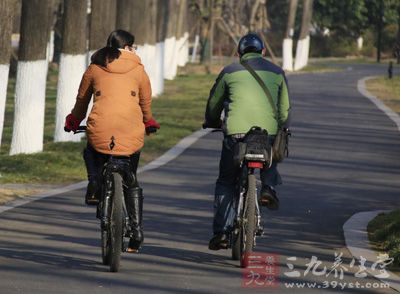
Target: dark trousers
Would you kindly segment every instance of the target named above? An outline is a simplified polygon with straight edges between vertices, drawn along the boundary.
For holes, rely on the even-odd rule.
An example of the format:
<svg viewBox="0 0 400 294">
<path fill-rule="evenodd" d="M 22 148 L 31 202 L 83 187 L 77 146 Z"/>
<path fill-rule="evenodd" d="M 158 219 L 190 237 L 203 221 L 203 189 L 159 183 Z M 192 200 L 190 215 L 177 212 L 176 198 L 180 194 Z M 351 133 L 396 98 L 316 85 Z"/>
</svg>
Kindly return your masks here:
<svg viewBox="0 0 400 294">
<path fill-rule="evenodd" d="M 214 213 L 213 230 L 215 234 L 232 231 L 234 218 L 236 213 L 234 208 L 234 204 L 236 183 L 240 172 L 240 168 L 234 165 L 233 154 L 234 147 L 239 140 L 230 136 L 226 136 L 223 141 L 219 169 L 219 176 L 216 182 L 214 205 Z M 281 178 L 277 169 L 277 164 L 273 163 L 271 167 L 260 170 L 260 179 L 263 186 L 269 186 L 274 187 L 282 183 Z M 270 137 L 270 143 L 273 144 L 274 137 Z"/>
<path fill-rule="evenodd" d="M 88 181 L 98 181 L 100 173 L 104 165 L 107 161 L 111 155 L 103 154 L 98 152 L 88 143 L 86 147 L 83 152 L 83 158 L 84 158 L 88 176 Z M 124 184 L 130 187 L 134 187 L 138 186 L 136 174 L 140 156 L 140 150 L 130 156 L 130 170 L 127 174 L 123 175 Z"/>
</svg>

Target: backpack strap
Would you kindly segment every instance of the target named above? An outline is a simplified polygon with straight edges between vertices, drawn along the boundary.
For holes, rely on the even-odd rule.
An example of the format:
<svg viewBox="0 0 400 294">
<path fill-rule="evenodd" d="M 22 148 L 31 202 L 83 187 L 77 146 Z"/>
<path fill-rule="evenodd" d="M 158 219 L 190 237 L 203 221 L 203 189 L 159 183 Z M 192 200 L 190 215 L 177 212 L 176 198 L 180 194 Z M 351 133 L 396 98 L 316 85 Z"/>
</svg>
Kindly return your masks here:
<svg viewBox="0 0 400 294">
<path fill-rule="evenodd" d="M 246 68 L 259 84 L 263 90 L 267 97 L 271 105 L 275 115 L 275 118 L 278 118 L 278 114 L 277 107 L 274 102 L 271 94 L 267 87 L 260 77 L 255 71 L 248 63 L 243 60 L 240 60 L 240 62 L 242 65 L 242 66 Z"/>
</svg>

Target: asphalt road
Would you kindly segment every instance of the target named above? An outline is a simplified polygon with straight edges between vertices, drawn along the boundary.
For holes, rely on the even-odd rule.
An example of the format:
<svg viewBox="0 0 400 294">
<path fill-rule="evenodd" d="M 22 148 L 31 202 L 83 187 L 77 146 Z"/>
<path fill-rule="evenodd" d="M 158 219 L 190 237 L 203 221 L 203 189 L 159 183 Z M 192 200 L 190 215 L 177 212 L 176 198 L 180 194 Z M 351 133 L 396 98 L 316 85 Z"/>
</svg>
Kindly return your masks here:
<svg viewBox="0 0 400 294">
<path fill-rule="evenodd" d="M 291 156 L 279 167 L 285 183 L 279 189 L 281 208 L 278 212 L 264 211 L 266 235 L 258 239 L 256 252 L 274 257 L 275 287 L 264 287 L 261 291 L 275 293 L 310 293 L 329 292 L 352 293 L 394 293 L 391 289 L 373 288 L 380 282 L 370 275 L 364 278 L 354 277 L 360 269 L 360 259 L 353 260 L 345 246 L 342 228 L 344 222 L 356 212 L 399 207 L 400 177 L 400 136 L 393 122 L 357 91 L 357 80 L 368 75 L 385 74 L 386 67 L 354 65 L 351 69 L 334 73 L 294 75 L 289 77 L 293 108 L 293 136 L 291 142 Z M 83 189 L 35 201 L 0 214 L 0 293 L 114 293 L 251 293 L 259 291 L 241 286 L 247 281 L 254 286 L 256 280 L 243 280 L 243 272 L 230 257 L 230 251 L 209 252 L 207 245 L 211 234 L 213 190 L 217 172 L 222 134 L 213 133 L 202 138 L 175 160 L 156 170 L 141 173 L 139 178 L 145 191 L 145 246 L 139 255 L 123 254 L 120 273 L 109 273 L 101 263 L 99 243 L 99 227 L 93 208 L 83 206 Z M 332 270 L 336 254 L 342 254 L 336 278 Z M 317 267 L 308 266 L 313 256 L 317 258 Z M 297 273 L 300 277 L 289 277 Z M 344 275 L 340 277 L 340 268 Z"/>
</svg>

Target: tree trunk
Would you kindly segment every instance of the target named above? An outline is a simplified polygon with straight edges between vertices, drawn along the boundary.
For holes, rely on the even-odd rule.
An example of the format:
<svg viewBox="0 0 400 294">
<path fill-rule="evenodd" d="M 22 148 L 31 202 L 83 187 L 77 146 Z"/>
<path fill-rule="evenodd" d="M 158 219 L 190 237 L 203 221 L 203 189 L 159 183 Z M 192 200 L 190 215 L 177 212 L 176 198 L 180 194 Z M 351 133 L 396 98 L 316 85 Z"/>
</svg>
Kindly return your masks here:
<svg viewBox="0 0 400 294">
<path fill-rule="evenodd" d="M 384 1 L 382 0 L 380 0 L 379 7 L 379 17 L 377 25 L 377 62 L 380 63 L 381 59 L 382 37 L 383 30 L 384 24 L 383 25 L 384 10 Z"/>
<path fill-rule="evenodd" d="M 283 52 L 282 56 L 283 60 L 283 69 L 289 71 L 293 71 L 293 43 L 294 27 L 297 9 L 298 4 L 298 0 L 290 0 L 289 6 L 289 10 L 287 23 L 287 27 L 285 37 L 283 41 Z"/>
<path fill-rule="evenodd" d="M 176 42 L 177 44 L 176 35 L 178 8 L 179 0 L 168 0 L 168 15 L 166 36 L 165 43 L 164 69 L 164 78 L 172 81 L 175 77 L 177 72 L 177 65 Z"/>
<path fill-rule="evenodd" d="M 134 0 L 117 0 L 117 8 L 116 27 L 117 29 L 121 29 L 130 32 L 131 30 L 131 23 L 133 6 Z"/>
<path fill-rule="evenodd" d="M 110 33 L 116 29 L 116 14 L 117 4 L 116 0 L 91 0 L 90 30 L 89 31 L 89 53 L 90 55 L 95 51 L 105 46 L 108 37 Z"/>
<path fill-rule="evenodd" d="M 261 0 L 254 0 L 254 2 L 251 8 L 250 21 L 249 20 L 250 26 L 250 30 L 251 32 L 255 32 L 256 30 L 256 18 L 258 9 L 260 5 Z"/>
<path fill-rule="evenodd" d="M 139 45 L 137 52 L 140 57 L 151 82 L 152 88 L 153 89 L 157 79 L 156 74 L 156 50 L 157 28 L 157 5 L 158 0 L 146 0 L 148 1 L 138 2 L 135 4 L 134 15 L 132 19 L 136 40 L 136 44 Z M 153 91 L 153 95 L 157 95 L 155 91 Z"/>
<path fill-rule="evenodd" d="M 168 3 L 164 0 L 157 0 L 157 12 L 156 35 L 156 47 L 155 62 L 156 66 L 155 69 L 155 73 L 156 79 L 155 84 L 152 85 L 152 89 L 155 96 L 161 95 L 164 91 L 164 77 L 165 53 L 165 40 L 167 35 L 168 17 Z"/>
<path fill-rule="evenodd" d="M 11 52 L 11 42 L 12 28 L 14 17 L 16 13 L 17 5 L 17 0 L 6 0 L 0 2 L 0 145 L 1 147 L 3 129 L 7 90 L 8 79 L 10 62 Z"/>
<path fill-rule="evenodd" d="M 55 48 L 55 28 L 57 20 L 57 16 L 58 8 L 62 1 L 63 0 L 52 0 L 52 2 L 49 7 L 50 11 L 49 10 L 50 17 L 49 34 L 49 38 L 47 46 L 47 52 L 46 50 L 47 58 L 48 62 L 52 62 L 53 58 L 54 58 Z"/>
<path fill-rule="evenodd" d="M 62 47 L 60 59 L 57 95 L 56 118 L 56 126 L 54 139 L 56 142 L 63 141 L 80 141 L 81 136 L 67 133 L 63 130 L 65 118 L 69 113 L 73 107 L 77 91 L 82 76 L 85 70 L 86 64 L 86 34 L 87 16 L 86 12 L 87 6 L 87 0 L 65 0 L 64 5 L 62 43 Z"/>
<path fill-rule="evenodd" d="M 19 57 L 15 97 L 15 109 L 13 131 L 10 154 L 29 153 L 39 152 L 43 150 L 44 117 L 46 81 L 48 65 L 46 51 L 49 38 L 49 32 L 52 18 L 50 14 L 53 1 L 49 0 L 22 0 L 21 30 L 19 48 Z"/>
<path fill-rule="evenodd" d="M 397 65 L 398 64 L 400 64 L 400 4 L 398 7 L 398 25 L 397 40 L 395 48 L 396 52 Z"/>
<path fill-rule="evenodd" d="M 204 0 L 204 2 L 201 11 L 201 30 L 200 37 L 201 49 L 200 62 L 210 67 L 212 57 L 213 47 L 212 43 L 213 39 L 214 19 L 213 20 L 214 12 L 214 0 Z"/>
<path fill-rule="evenodd" d="M 189 42 L 188 21 L 187 16 L 188 18 L 188 4 L 187 0 L 181 0 L 179 6 L 179 11 L 176 36 L 177 40 L 177 55 L 178 61 L 177 59 L 178 66 L 185 66 L 188 61 L 189 57 L 189 48 L 188 44 Z"/>
<path fill-rule="evenodd" d="M 310 39 L 309 32 L 312 18 L 313 6 L 313 0 L 303 0 L 303 10 L 301 30 L 299 40 L 297 44 L 296 55 L 296 59 L 294 67 L 294 70 L 299 70 L 303 68 L 308 64 L 308 60 L 310 43 Z"/>
</svg>

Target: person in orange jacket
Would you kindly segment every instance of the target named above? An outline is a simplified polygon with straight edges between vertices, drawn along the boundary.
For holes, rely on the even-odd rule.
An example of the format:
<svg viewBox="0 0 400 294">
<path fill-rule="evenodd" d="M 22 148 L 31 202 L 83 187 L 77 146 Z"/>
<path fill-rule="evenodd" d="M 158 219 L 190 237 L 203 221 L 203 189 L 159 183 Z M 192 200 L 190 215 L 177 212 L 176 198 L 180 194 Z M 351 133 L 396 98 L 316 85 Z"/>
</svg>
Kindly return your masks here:
<svg viewBox="0 0 400 294">
<path fill-rule="evenodd" d="M 97 205 L 99 201 L 96 193 L 99 189 L 99 174 L 109 155 L 124 156 L 130 156 L 131 174 L 128 178 L 124 178 L 124 193 L 126 205 L 131 222 L 131 229 L 132 233 L 128 248 L 132 252 L 137 252 L 143 241 L 142 219 L 143 193 L 136 179 L 136 172 L 140 155 L 140 151 L 144 144 L 144 133 L 151 128 L 159 129 L 160 125 L 153 118 L 151 108 L 151 86 L 149 78 L 134 48 L 134 36 L 125 30 L 117 30 L 111 33 L 107 41 L 107 46 L 94 53 L 91 59 L 91 63 L 84 74 L 78 92 L 75 105 L 71 112 L 66 118 L 65 126 L 66 130 L 76 131 L 86 115 L 90 101 L 93 95 L 93 107 L 87 119 L 87 132 L 88 144 L 83 153 L 89 179 L 85 200 L 87 205 Z"/>
</svg>

